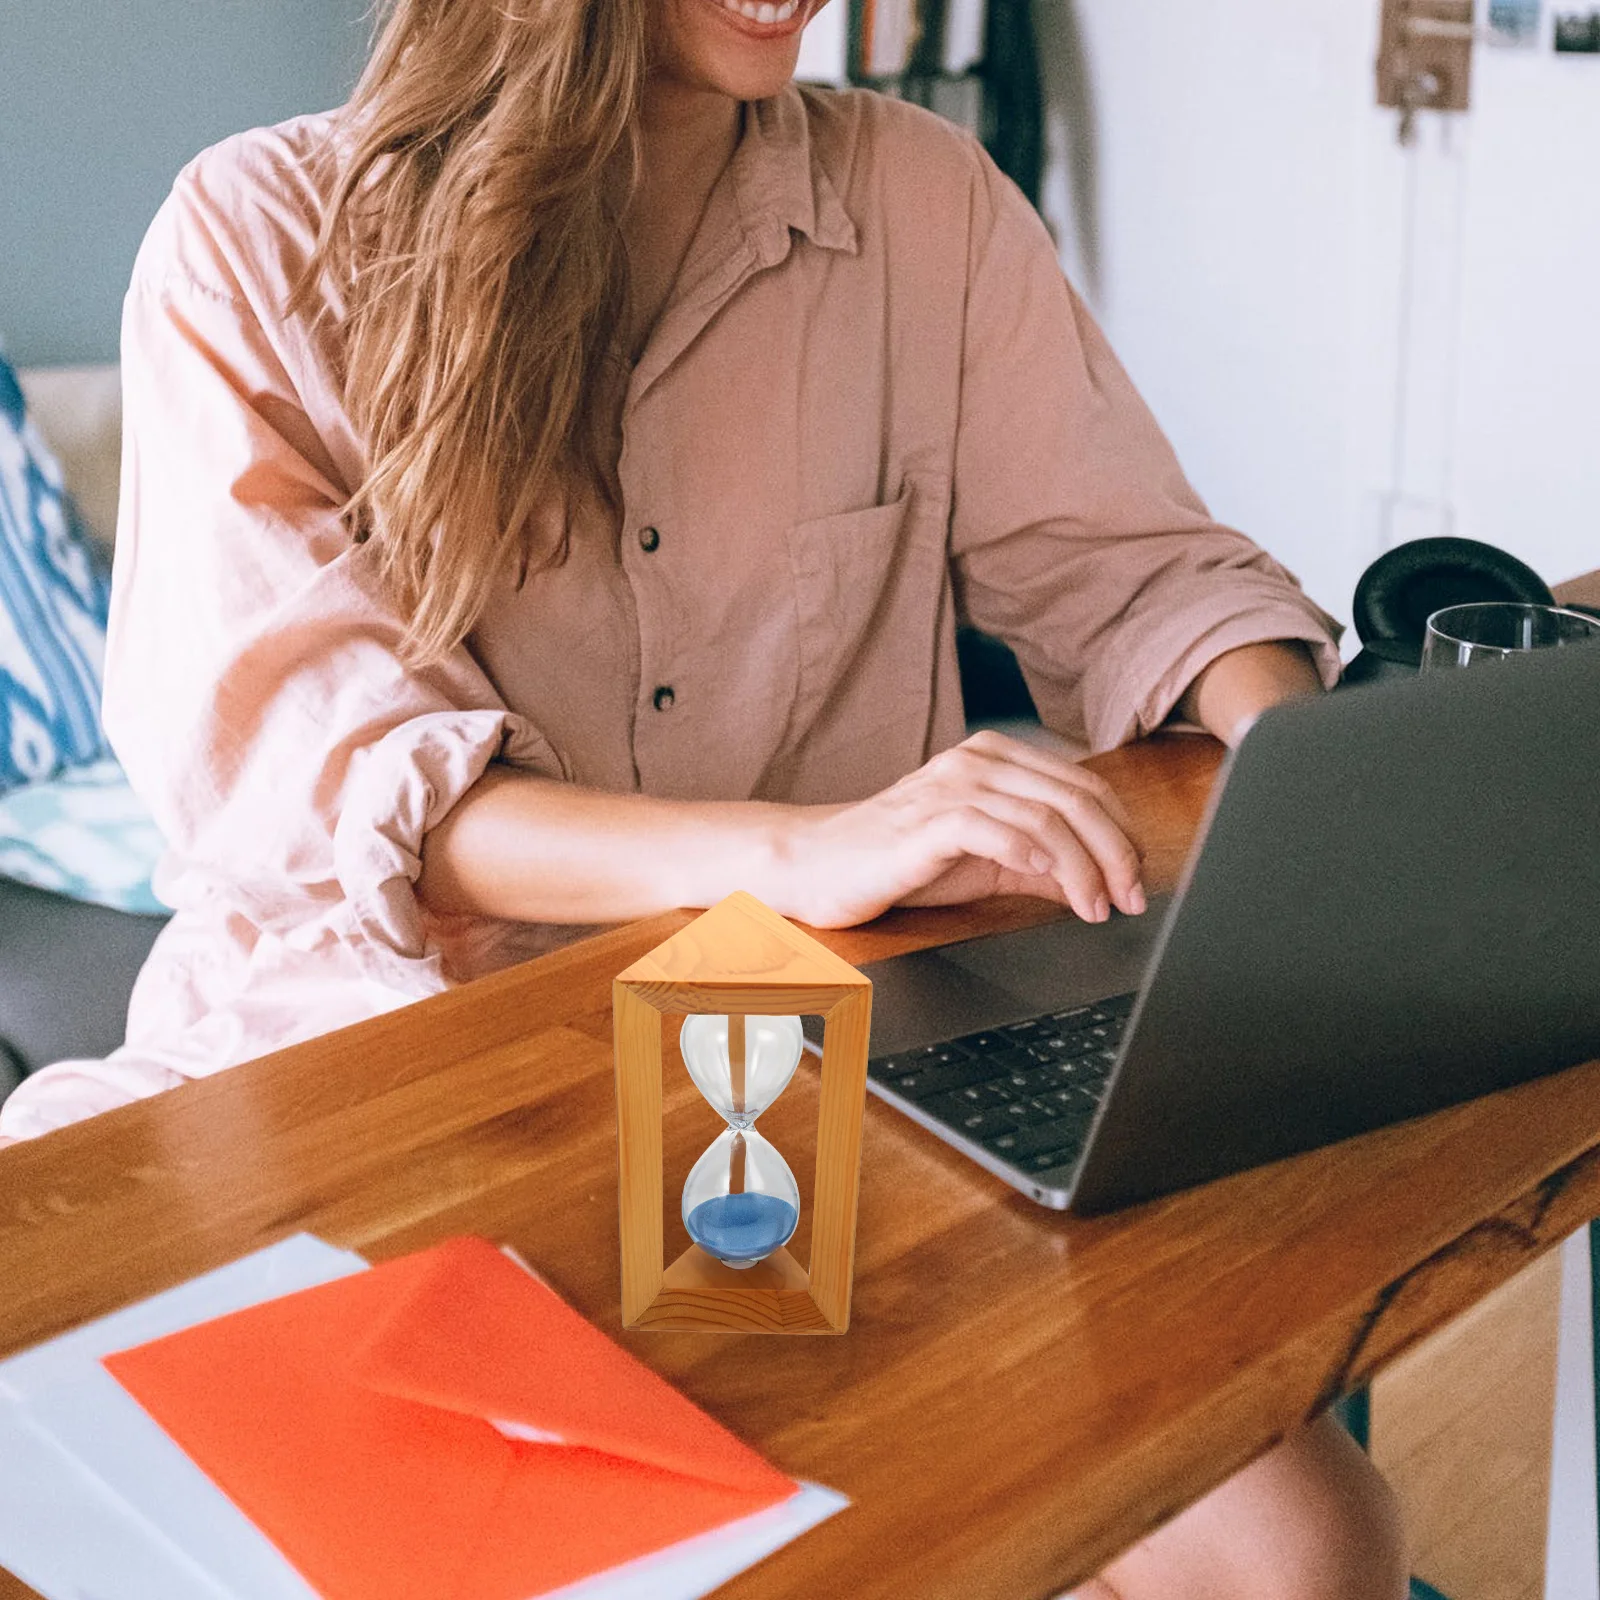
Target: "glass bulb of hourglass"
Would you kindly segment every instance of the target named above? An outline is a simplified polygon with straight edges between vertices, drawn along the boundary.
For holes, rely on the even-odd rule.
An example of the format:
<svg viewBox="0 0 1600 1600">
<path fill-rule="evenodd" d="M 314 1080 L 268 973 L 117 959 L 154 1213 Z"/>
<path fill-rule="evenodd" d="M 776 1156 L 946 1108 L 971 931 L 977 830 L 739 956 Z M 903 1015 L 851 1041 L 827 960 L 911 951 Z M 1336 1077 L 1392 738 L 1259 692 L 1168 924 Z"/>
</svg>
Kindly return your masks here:
<svg viewBox="0 0 1600 1600">
<path fill-rule="evenodd" d="M 799 1016 L 748 1015 L 743 1018 L 745 1043 L 742 1097 L 729 1061 L 729 1017 L 702 1013 L 687 1017 L 680 1032 L 680 1048 L 691 1078 L 714 1109 L 734 1128 L 748 1128 L 778 1097 L 791 1079 L 803 1050 L 803 1032 Z"/>
<path fill-rule="evenodd" d="M 746 1269 L 788 1242 L 798 1223 L 799 1193 L 795 1178 L 779 1151 L 756 1131 L 729 1127 L 706 1149 L 689 1174 L 683 1193 L 681 1217 L 693 1243 L 730 1267 Z"/>
</svg>

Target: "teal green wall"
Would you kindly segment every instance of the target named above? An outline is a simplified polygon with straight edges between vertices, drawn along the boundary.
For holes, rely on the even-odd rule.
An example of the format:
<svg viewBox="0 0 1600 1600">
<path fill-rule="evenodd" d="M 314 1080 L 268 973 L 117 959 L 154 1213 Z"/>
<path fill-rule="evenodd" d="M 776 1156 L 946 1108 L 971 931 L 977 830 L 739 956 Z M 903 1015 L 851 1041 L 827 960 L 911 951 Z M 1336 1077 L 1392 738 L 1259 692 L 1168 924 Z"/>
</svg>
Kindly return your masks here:
<svg viewBox="0 0 1600 1600">
<path fill-rule="evenodd" d="M 179 169 L 194 153 L 233 131 L 340 104 L 355 80 L 369 36 L 365 7 L 354 0 L 0 0 L 0 337 L 14 361 L 25 365 L 116 360 L 121 302 L 139 240 Z"/>
</svg>

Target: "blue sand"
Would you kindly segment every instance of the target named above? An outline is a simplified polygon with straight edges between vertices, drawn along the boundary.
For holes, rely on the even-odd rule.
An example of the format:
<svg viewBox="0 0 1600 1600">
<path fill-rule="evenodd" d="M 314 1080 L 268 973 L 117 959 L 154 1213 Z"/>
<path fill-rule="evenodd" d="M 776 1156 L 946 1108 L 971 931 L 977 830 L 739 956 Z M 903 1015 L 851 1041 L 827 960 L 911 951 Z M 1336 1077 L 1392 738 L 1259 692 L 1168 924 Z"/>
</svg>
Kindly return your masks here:
<svg viewBox="0 0 1600 1600">
<path fill-rule="evenodd" d="M 796 1208 L 781 1198 L 757 1191 L 716 1196 L 700 1203 L 685 1217 L 685 1226 L 693 1242 L 719 1260 L 754 1262 L 784 1244 L 793 1235 L 799 1217 Z"/>
</svg>

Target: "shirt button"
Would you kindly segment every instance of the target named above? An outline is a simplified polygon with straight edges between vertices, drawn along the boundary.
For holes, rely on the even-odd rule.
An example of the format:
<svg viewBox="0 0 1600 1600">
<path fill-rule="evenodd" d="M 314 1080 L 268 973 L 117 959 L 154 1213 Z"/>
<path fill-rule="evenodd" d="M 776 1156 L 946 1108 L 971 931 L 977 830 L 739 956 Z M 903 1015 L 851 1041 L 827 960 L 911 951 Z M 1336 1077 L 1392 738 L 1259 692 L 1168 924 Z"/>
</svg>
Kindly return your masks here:
<svg viewBox="0 0 1600 1600">
<path fill-rule="evenodd" d="M 675 695 L 671 686 L 662 685 L 656 688 L 653 695 L 653 706 L 658 711 L 664 711 L 671 708 L 675 700 Z"/>
<path fill-rule="evenodd" d="M 660 544 L 660 536 L 658 530 L 653 527 L 647 527 L 640 531 L 638 538 L 641 549 L 648 553 L 654 553 Z"/>
</svg>

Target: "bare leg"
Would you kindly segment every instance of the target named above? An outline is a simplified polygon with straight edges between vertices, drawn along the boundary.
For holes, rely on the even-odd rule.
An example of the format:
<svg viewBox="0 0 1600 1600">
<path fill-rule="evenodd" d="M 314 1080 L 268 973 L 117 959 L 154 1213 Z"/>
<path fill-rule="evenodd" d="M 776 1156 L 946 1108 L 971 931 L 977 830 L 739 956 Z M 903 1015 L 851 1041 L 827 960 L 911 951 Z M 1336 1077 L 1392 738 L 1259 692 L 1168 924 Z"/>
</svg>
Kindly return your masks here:
<svg viewBox="0 0 1600 1600">
<path fill-rule="evenodd" d="M 1072 1592 L 1071 1600 L 1404 1600 L 1408 1587 L 1405 1543 L 1394 1495 L 1368 1459 L 1331 1417 L 1324 1417 L 1296 1433 L 1108 1565 L 1098 1578 Z"/>
</svg>

